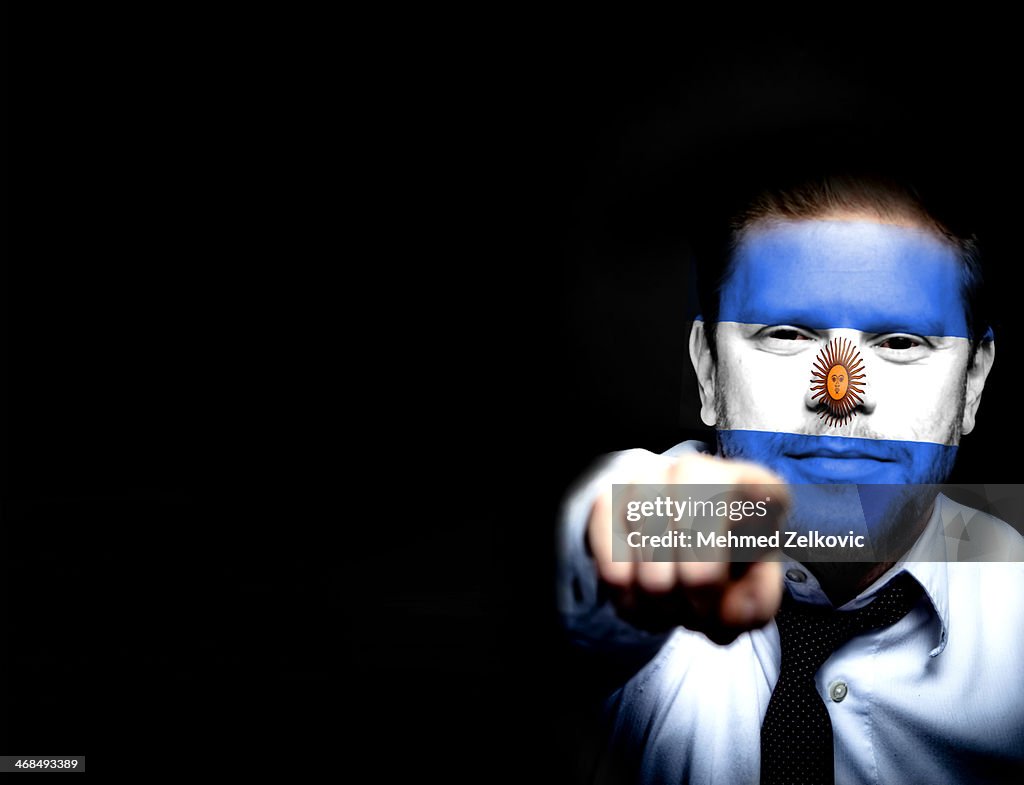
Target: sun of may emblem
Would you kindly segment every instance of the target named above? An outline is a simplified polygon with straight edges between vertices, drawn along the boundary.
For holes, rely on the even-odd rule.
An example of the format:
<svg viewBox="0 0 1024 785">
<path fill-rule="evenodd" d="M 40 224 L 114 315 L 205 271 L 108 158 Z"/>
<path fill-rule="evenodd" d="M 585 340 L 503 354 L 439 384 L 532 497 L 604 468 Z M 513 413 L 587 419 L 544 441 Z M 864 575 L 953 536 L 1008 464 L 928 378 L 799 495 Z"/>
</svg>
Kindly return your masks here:
<svg viewBox="0 0 1024 785">
<path fill-rule="evenodd" d="M 826 418 L 829 426 L 840 426 L 856 415 L 856 408 L 861 402 L 865 384 L 862 361 L 852 342 L 844 339 L 832 339 L 819 353 L 814 362 L 812 385 L 813 399 L 821 398 L 820 403 L 824 405 L 819 417 Z"/>
</svg>

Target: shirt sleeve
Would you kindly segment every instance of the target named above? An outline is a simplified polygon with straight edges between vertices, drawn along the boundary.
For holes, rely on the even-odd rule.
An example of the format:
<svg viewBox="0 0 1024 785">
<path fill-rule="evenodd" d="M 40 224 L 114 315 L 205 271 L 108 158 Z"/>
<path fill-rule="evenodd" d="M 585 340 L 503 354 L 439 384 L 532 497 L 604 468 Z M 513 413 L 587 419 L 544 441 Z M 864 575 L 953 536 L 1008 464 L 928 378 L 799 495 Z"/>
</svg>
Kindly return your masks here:
<svg viewBox="0 0 1024 785">
<path fill-rule="evenodd" d="M 607 455 L 570 489 L 565 498 L 559 516 L 557 592 L 558 609 L 562 624 L 574 649 L 591 662 L 597 660 L 611 678 L 610 686 L 624 683 L 654 656 L 668 638 L 669 633 L 653 634 L 636 628 L 618 616 L 613 605 L 601 590 L 594 563 L 586 544 L 586 529 L 592 507 L 599 494 L 611 484 L 628 481 L 636 464 L 650 453 L 639 448 Z M 664 453 L 673 457 L 689 451 L 705 451 L 701 442 L 685 442 Z"/>
</svg>

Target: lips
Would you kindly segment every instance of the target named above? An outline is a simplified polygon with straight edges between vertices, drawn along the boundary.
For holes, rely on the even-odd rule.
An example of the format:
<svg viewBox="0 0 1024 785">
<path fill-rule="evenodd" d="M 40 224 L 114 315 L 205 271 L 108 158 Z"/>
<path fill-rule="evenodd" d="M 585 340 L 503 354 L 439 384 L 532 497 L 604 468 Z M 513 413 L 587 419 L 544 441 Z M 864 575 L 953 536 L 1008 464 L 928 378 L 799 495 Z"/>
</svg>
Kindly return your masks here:
<svg viewBox="0 0 1024 785">
<path fill-rule="evenodd" d="M 873 482 L 883 481 L 895 464 L 890 451 L 873 450 L 859 446 L 848 450 L 823 447 L 786 454 L 786 458 L 793 462 L 796 472 L 806 481 L 818 483 L 842 482 L 846 483 Z"/>
<path fill-rule="evenodd" d="M 808 459 L 819 458 L 841 460 L 871 460 L 883 462 L 894 462 L 890 456 L 891 450 L 881 451 L 873 451 L 859 446 L 852 449 L 836 449 L 824 447 L 787 453 L 787 457 L 797 459 Z"/>
</svg>

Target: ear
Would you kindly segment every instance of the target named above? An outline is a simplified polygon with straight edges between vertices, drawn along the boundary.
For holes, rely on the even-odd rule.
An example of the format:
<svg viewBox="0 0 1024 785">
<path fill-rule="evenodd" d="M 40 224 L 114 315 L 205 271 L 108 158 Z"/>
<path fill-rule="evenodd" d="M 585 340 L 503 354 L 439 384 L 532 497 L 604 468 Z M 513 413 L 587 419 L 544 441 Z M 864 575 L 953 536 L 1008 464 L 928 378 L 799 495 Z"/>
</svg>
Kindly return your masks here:
<svg viewBox="0 0 1024 785">
<path fill-rule="evenodd" d="M 707 339 L 704 322 L 700 320 L 694 320 L 691 330 L 689 344 L 690 359 L 696 373 L 701 403 L 701 419 L 707 426 L 714 426 L 717 421 L 715 392 L 716 388 L 716 367 L 711 354 Z"/>
<path fill-rule="evenodd" d="M 973 430 L 985 383 L 994 361 L 995 349 L 995 340 L 987 340 L 981 342 L 975 354 L 973 365 L 967 370 L 965 401 L 961 435 L 967 435 Z"/>
</svg>

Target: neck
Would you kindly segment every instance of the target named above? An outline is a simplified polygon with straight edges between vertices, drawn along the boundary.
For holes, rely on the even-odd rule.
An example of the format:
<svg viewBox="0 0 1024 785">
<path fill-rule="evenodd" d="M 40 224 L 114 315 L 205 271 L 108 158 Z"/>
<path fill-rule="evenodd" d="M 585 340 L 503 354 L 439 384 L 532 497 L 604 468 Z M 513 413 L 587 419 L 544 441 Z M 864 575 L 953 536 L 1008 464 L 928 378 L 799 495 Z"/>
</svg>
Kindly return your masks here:
<svg viewBox="0 0 1024 785">
<path fill-rule="evenodd" d="M 803 562 L 805 566 L 816 578 L 835 609 L 842 606 L 866 589 L 910 550 L 924 531 L 934 511 L 936 492 L 929 492 L 926 496 L 916 493 L 910 494 L 901 507 L 890 515 L 891 524 L 879 536 L 879 547 L 878 554 L 888 556 L 891 560 L 876 562 Z"/>
<path fill-rule="evenodd" d="M 837 608 L 847 603 L 867 588 L 896 563 L 891 561 L 879 563 L 859 563 L 855 562 L 837 563 L 812 563 L 804 565 L 816 578 L 833 606 Z"/>
<path fill-rule="evenodd" d="M 805 564 L 809 571 L 814 574 L 833 606 L 837 608 L 848 602 L 867 588 L 897 562 L 885 561 L 883 562 L 818 562 Z M 907 553 L 925 529 L 934 509 L 933 498 L 917 516 L 913 525 L 894 535 L 884 551 L 888 553 Z"/>
</svg>

